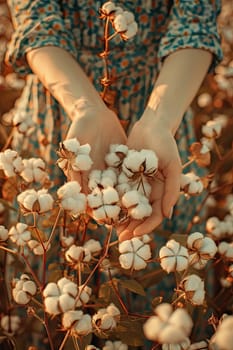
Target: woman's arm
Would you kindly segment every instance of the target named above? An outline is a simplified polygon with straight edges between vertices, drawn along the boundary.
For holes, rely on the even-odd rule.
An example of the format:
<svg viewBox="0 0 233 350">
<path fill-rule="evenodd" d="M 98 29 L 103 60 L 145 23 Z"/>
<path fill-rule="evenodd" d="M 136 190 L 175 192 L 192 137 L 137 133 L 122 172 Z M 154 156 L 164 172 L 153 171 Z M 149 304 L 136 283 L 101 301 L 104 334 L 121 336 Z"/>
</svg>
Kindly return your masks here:
<svg viewBox="0 0 233 350">
<path fill-rule="evenodd" d="M 160 224 L 164 217 L 170 217 L 173 207 L 178 199 L 180 188 L 181 163 L 174 135 L 178 127 L 187 108 L 195 96 L 207 72 L 212 60 L 212 54 L 206 51 L 199 49 L 182 49 L 171 54 L 165 59 L 161 70 L 145 110 L 141 118 L 134 126 L 129 136 L 127 144 L 130 148 L 139 149 L 145 148 L 154 150 L 159 158 L 159 169 L 163 178 L 163 182 L 154 180 L 152 184 L 152 190 L 151 199 L 153 210 L 152 215 L 143 222 L 133 221 L 127 226 L 119 227 L 118 232 L 120 240 L 128 239 L 135 235 L 140 235 L 152 232 L 154 228 Z"/>
<path fill-rule="evenodd" d="M 72 110 L 80 99 L 84 100 L 89 104 L 101 108 L 106 108 L 100 96 L 80 66 L 70 54 L 62 48 L 51 46 L 47 46 L 29 51 L 26 56 L 28 63 L 32 70 L 43 84 L 58 101 L 72 119 Z"/>
</svg>

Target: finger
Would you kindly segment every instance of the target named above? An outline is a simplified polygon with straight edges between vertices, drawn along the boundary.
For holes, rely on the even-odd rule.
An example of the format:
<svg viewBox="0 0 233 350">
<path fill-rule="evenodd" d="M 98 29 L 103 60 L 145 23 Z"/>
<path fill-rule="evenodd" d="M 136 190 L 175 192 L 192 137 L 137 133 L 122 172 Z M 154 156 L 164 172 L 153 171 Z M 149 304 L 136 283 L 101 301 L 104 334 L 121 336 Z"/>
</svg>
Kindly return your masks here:
<svg viewBox="0 0 233 350">
<path fill-rule="evenodd" d="M 160 225 L 164 217 L 163 216 L 161 208 L 161 201 L 159 200 L 157 201 L 155 201 L 152 205 L 152 212 L 151 216 L 146 219 L 139 225 L 134 229 L 133 234 L 135 236 L 140 236 L 142 235 L 151 233 L 154 229 Z"/>
<path fill-rule="evenodd" d="M 172 162 L 174 163 L 170 163 L 168 167 L 163 171 L 163 174 L 165 178 L 164 187 L 164 193 L 162 203 L 162 211 L 164 216 L 168 218 L 170 218 L 171 213 L 173 207 L 177 201 L 179 197 L 180 191 L 180 182 L 181 170 L 181 166 L 179 162 Z"/>
<path fill-rule="evenodd" d="M 123 241 L 124 240 L 133 238 L 134 235 L 133 234 L 134 229 L 141 223 L 141 220 L 132 220 L 120 233 L 117 229 L 117 232 L 119 236 L 119 241 Z"/>
</svg>

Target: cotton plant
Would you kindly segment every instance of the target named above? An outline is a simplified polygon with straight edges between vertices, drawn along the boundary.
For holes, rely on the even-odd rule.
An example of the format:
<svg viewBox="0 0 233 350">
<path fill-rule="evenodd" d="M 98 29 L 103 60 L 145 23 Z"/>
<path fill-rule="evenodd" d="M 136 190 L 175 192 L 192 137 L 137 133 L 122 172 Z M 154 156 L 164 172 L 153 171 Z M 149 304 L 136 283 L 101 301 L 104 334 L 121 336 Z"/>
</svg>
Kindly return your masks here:
<svg viewBox="0 0 233 350">
<path fill-rule="evenodd" d="M 78 294 L 78 289 L 76 283 L 65 277 L 63 277 L 56 282 L 58 283 L 52 282 L 48 283 L 44 289 L 43 292 L 45 311 L 49 314 L 55 316 L 70 310 L 75 310 L 76 298 Z"/>
<path fill-rule="evenodd" d="M 1 169 L 4 173 L 6 177 L 14 177 L 21 173 L 22 172 L 24 167 L 23 164 L 22 158 L 20 157 L 16 151 L 9 149 L 4 150 L 6 151 L 0 152 L 0 171 Z"/>
<path fill-rule="evenodd" d="M 189 256 L 187 248 L 183 246 L 178 242 L 173 239 L 167 242 L 166 245 L 161 248 L 159 252 L 160 264 L 163 270 L 164 270 L 168 273 L 176 271 L 180 272 L 186 270 L 188 266 L 189 262 Z"/>
<path fill-rule="evenodd" d="M 194 268 L 199 269 L 203 269 L 206 265 L 208 261 L 214 257 L 218 249 L 214 241 L 214 240 L 209 237 L 205 237 L 202 233 L 198 232 L 193 232 L 195 233 L 190 234 L 187 239 L 187 247 L 189 251 L 189 262 Z"/>
<path fill-rule="evenodd" d="M 20 222 L 13 226 L 9 229 L 8 237 L 9 235 L 10 240 L 18 246 L 25 246 L 31 239 L 31 230 L 30 232 L 29 227 L 27 224 Z"/>
<path fill-rule="evenodd" d="M 233 216 L 231 215 L 226 215 L 222 221 L 218 217 L 214 216 L 208 218 L 206 222 L 206 228 L 207 232 L 213 240 L 217 240 L 215 241 L 221 240 L 225 238 L 231 238 L 233 235 Z"/>
<path fill-rule="evenodd" d="M 92 257 L 91 251 L 87 248 L 82 247 L 84 246 L 79 246 L 75 244 L 72 244 L 65 252 L 65 258 L 68 263 L 72 265 L 76 265 L 79 263 L 89 263 Z"/>
<path fill-rule="evenodd" d="M 97 222 L 102 223 L 108 223 L 110 224 L 118 220 L 119 215 L 121 210 L 119 203 L 119 196 L 117 190 L 112 187 L 108 186 L 108 187 L 101 189 L 97 187 L 89 194 L 87 196 L 87 200 L 89 207 L 91 210 L 91 215 Z"/>
<path fill-rule="evenodd" d="M 215 333 L 210 340 L 210 349 L 225 350 L 230 350 L 232 349 L 233 337 L 232 331 L 233 323 L 233 316 L 229 316 L 224 317 L 222 321 L 219 324 L 217 328 Z"/>
<path fill-rule="evenodd" d="M 12 291 L 13 299 L 14 299 L 16 303 L 23 305 L 28 304 L 33 296 L 35 295 L 37 291 L 37 287 L 34 281 L 33 282 L 27 274 L 24 274 L 20 276 L 20 279 L 15 278 L 12 282 L 12 287 L 13 285 Z"/>
<path fill-rule="evenodd" d="M 25 191 L 24 191 L 17 196 L 17 200 L 20 206 L 20 208 L 24 215 L 33 214 L 31 213 L 43 214 L 53 209 L 54 200 L 51 194 L 49 194 L 47 189 L 42 189 L 37 191 L 33 189 L 29 189 Z"/>
<path fill-rule="evenodd" d="M 80 184 L 76 181 L 69 181 L 60 187 L 57 191 L 58 201 L 61 208 L 70 215 L 72 216 L 70 217 L 76 218 L 81 214 L 86 212 L 86 206 L 87 202 L 85 194 L 81 192 L 81 188 Z"/>
<path fill-rule="evenodd" d="M 59 158 L 57 162 L 58 166 L 65 171 L 73 170 L 76 171 L 86 171 L 90 169 L 93 162 L 92 161 L 90 157 L 90 144 L 80 145 L 79 141 L 75 138 L 71 138 L 73 139 L 68 139 L 62 142 L 60 142 L 59 146 L 59 150 L 57 151 Z"/>
<path fill-rule="evenodd" d="M 88 314 L 84 314 L 82 311 L 78 310 L 70 310 L 65 312 L 64 312 L 62 316 L 62 326 L 64 330 L 68 330 L 72 336 L 74 336 L 73 335 L 78 337 L 83 336 L 85 336 L 92 332 L 92 319 L 90 315 Z"/>
<path fill-rule="evenodd" d="M 184 192 L 187 196 L 198 195 L 204 190 L 204 185 L 200 177 L 193 173 L 194 172 L 188 172 L 190 173 L 182 174 L 181 175 L 181 184 L 180 182 L 181 191 Z"/>
<path fill-rule="evenodd" d="M 45 252 L 49 252 L 48 251 L 51 247 L 51 245 L 49 241 L 45 240 L 41 240 L 41 241 L 35 239 L 31 239 L 27 241 L 27 246 L 32 253 L 36 256 L 41 256 L 45 254 Z"/>
<path fill-rule="evenodd" d="M 123 40 L 128 40 L 134 37 L 136 34 L 138 30 L 138 25 L 135 20 L 133 12 L 125 11 L 119 6 L 115 5 L 115 3 L 111 1 L 107 1 L 109 2 L 104 3 L 100 9 L 101 17 L 101 18 L 105 19 L 105 18 L 109 17 L 112 23 L 113 28 L 115 32 L 119 34 Z"/>
<path fill-rule="evenodd" d="M 118 320 L 119 322 L 120 316 L 120 312 L 118 308 L 112 303 L 105 308 L 100 309 L 93 315 L 92 320 L 93 328 L 99 332 L 104 332 L 113 330 L 117 325 Z"/>
<path fill-rule="evenodd" d="M 203 303 L 205 299 L 205 295 L 204 282 L 198 275 L 194 274 L 190 274 L 183 278 L 179 284 L 178 291 L 184 298 L 192 304 L 195 305 L 203 305 Z"/>
<path fill-rule="evenodd" d="M 186 309 L 178 308 L 175 311 L 170 303 L 163 303 L 156 307 L 154 311 L 155 315 L 150 317 L 143 325 L 143 330 L 145 335 L 147 339 L 158 342 L 159 343 L 165 345 L 164 350 L 168 346 L 164 344 L 176 345 L 179 350 L 179 344 L 185 343 L 189 344 L 189 340 L 188 338 L 191 332 L 193 326 L 193 322 L 191 318 Z"/>
<path fill-rule="evenodd" d="M 150 246 L 147 240 L 143 241 L 143 237 L 135 237 L 130 240 L 126 240 L 120 243 L 119 244 L 119 262 L 122 268 L 128 270 L 128 269 L 137 271 L 140 270 L 145 269 L 147 265 L 147 261 L 151 258 L 152 254 Z"/>
<path fill-rule="evenodd" d="M 48 175 L 46 171 L 46 165 L 43 159 L 39 158 L 31 158 L 29 159 L 23 159 L 23 169 L 20 174 L 23 179 L 27 182 L 29 183 L 34 182 L 38 182 L 43 183 L 47 178 L 48 180 Z"/>
</svg>

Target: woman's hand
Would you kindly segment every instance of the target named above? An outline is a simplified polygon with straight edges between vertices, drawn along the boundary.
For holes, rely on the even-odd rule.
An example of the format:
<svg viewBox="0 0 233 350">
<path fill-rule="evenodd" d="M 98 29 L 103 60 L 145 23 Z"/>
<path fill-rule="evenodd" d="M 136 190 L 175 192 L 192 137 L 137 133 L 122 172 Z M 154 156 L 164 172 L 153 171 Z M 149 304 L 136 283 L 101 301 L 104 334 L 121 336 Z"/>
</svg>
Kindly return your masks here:
<svg viewBox="0 0 233 350">
<path fill-rule="evenodd" d="M 93 162 L 92 169 L 105 169 L 105 164 L 104 160 L 106 155 L 109 151 L 110 144 L 126 144 L 126 136 L 118 118 L 117 117 L 114 112 L 109 109 L 103 104 L 103 107 L 92 105 L 84 101 L 83 100 L 76 108 L 72 116 L 72 122 L 67 135 L 67 139 L 76 137 L 81 144 L 85 144 L 88 143 L 91 147 L 90 155 Z M 67 176 L 69 180 L 78 180 L 82 186 L 83 191 L 87 192 L 88 171 L 81 174 L 72 170 Z"/>
<path fill-rule="evenodd" d="M 154 151 L 158 157 L 159 161 L 159 170 L 158 175 L 155 179 L 151 180 L 152 190 L 150 200 L 153 210 L 151 216 L 142 221 L 135 220 L 131 220 L 128 224 L 119 226 L 117 230 L 120 241 L 130 239 L 134 236 L 139 236 L 153 231 L 162 221 L 164 217 L 170 218 L 172 214 L 172 210 L 179 196 L 180 185 L 181 163 L 176 143 L 174 137 L 168 127 L 161 122 L 155 119 L 153 113 L 145 112 L 142 118 L 134 126 L 128 138 L 127 144 L 129 148 L 138 150 L 143 149 L 150 149 Z"/>
</svg>

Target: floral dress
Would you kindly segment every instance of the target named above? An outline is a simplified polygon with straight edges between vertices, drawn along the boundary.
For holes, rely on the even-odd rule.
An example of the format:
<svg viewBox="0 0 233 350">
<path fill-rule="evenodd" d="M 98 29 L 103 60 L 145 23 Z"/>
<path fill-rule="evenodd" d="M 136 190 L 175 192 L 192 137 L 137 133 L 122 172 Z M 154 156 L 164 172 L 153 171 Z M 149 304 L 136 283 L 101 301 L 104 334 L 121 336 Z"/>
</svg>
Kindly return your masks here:
<svg viewBox="0 0 233 350">
<path fill-rule="evenodd" d="M 22 151 L 30 150 L 32 155 L 44 158 L 50 168 L 51 175 L 57 186 L 63 180 L 59 169 L 55 165 L 57 158 L 56 151 L 60 140 L 64 140 L 70 121 L 63 109 L 32 73 L 25 59 L 25 54 L 35 48 L 51 45 L 60 47 L 70 52 L 83 68 L 94 84 L 97 90 L 101 90 L 100 80 L 103 76 L 104 65 L 99 55 L 103 50 L 103 31 L 104 25 L 99 16 L 99 9 L 105 1 L 83 0 L 61 0 L 57 1 L 35 0 L 8 0 L 8 4 L 11 10 L 15 31 L 9 44 L 6 59 L 19 74 L 27 75 L 26 85 L 17 107 L 27 112 L 34 121 L 36 127 L 30 137 L 24 138 L 16 132 L 13 145 Z M 201 0 L 197 1 L 177 0 L 132 0 L 126 1 L 121 0 L 116 4 L 134 13 L 139 27 L 137 35 L 131 40 L 124 42 L 118 37 L 111 43 L 111 53 L 109 59 L 109 67 L 114 82 L 111 88 L 111 97 L 114 101 L 115 108 L 127 131 L 142 114 L 159 70 L 162 60 L 171 53 L 182 48 L 198 48 L 210 51 L 214 54 L 213 67 L 221 58 L 221 52 L 220 41 L 216 26 L 216 18 L 220 10 L 220 0 Z M 175 231 L 183 232 L 194 212 L 198 199 L 186 203 L 182 197 L 175 209 L 173 221 L 165 222 L 165 227 Z M 194 140 L 194 134 L 191 113 L 186 113 L 178 131 L 176 137 L 182 161 L 186 162 L 190 145 Z"/>
</svg>

